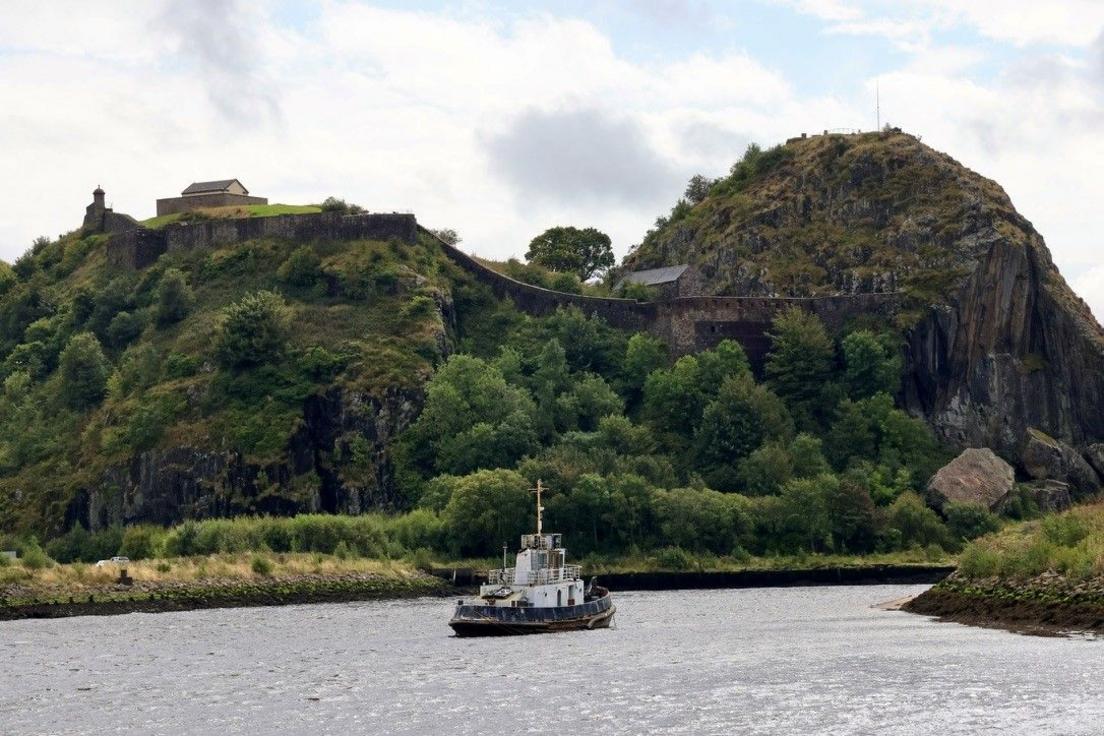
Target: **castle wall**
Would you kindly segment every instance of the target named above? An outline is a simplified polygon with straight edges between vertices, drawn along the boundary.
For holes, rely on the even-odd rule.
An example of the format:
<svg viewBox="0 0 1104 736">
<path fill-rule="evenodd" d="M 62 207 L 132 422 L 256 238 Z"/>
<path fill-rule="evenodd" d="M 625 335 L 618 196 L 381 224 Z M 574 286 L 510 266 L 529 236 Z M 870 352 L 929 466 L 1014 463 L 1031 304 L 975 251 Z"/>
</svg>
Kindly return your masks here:
<svg viewBox="0 0 1104 736">
<path fill-rule="evenodd" d="M 268 203 L 267 198 L 251 196 L 233 193 L 215 193 L 209 194 L 164 198 L 156 200 L 156 215 L 160 216 L 192 211 L 203 208 L 231 206 L 264 205 Z"/>
<path fill-rule="evenodd" d="M 648 332 L 663 340 L 675 356 L 705 350 L 728 338 L 743 344 L 754 366 L 762 365 L 770 346 L 768 331 L 776 314 L 793 305 L 817 314 L 831 333 L 839 333 L 854 317 L 871 314 L 890 315 L 899 299 L 894 294 L 868 294 L 805 298 L 691 296 L 644 302 L 621 298 L 599 297 L 560 292 L 521 282 L 488 267 L 455 247 L 437 239 L 445 255 L 501 298 L 510 298 L 519 310 L 538 316 L 550 314 L 560 307 L 574 306 L 587 315 L 598 316 L 616 328 Z M 394 238 L 413 244 L 419 232 L 432 236 L 409 214 L 378 214 L 342 215 L 334 212 L 266 217 L 217 220 L 170 225 L 160 230 L 138 228 L 114 235 L 107 245 L 108 262 L 119 268 L 139 269 L 148 267 L 164 253 L 223 246 L 260 238 L 276 238 L 300 241 L 365 239 L 384 240 Z"/>
</svg>

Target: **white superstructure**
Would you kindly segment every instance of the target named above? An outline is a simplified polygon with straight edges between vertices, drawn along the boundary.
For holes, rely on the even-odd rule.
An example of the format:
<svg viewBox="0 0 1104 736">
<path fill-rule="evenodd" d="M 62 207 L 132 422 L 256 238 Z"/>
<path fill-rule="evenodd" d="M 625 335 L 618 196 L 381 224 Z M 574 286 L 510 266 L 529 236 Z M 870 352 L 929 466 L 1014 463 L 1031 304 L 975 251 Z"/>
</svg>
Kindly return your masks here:
<svg viewBox="0 0 1104 736">
<path fill-rule="evenodd" d="M 566 564 L 566 550 L 562 545 L 562 534 L 543 534 L 541 496 L 543 488 L 539 480 L 536 487 L 537 501 L 537 533 L 521 536 L 521 550 L 516 555 L 514 567 L 505 567 L 505 558 L 503 568 L 487 571 L 488 582 L 480 587 L 479 595 L 485 605 L 500 607 L 548 608 L 577 605 L 584 602 L 585 586 L 580 576 L 580 566 Z"/>
</svg>

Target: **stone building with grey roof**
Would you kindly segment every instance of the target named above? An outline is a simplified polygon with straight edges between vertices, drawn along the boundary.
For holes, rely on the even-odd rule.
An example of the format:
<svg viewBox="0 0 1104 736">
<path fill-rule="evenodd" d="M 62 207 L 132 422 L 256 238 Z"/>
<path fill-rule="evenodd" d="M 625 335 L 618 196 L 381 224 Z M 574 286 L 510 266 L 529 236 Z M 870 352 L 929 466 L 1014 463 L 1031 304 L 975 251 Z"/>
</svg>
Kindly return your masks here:
<svg viewBox="0 0 1104 736">
<path fill-rule="evenodd" d="M 632 284 L 642 285 L 650 288 L 654 291 L 656 299 L 668 299 L 696 295 L 696 271 L 686 264 L 629 272 L 623 275 L 614 288 L 619 291 L 625 286 Z"/>
<path fill-rule="evenodd" d="M 158 199 L 156 203 L 156 213 L 160 216 L 215 207 L 255 205 L 264 205 L 268 203 L 267 198 L 250 196 L 249 192 L 239 180 L 235 179 L 201 182 L 194 182 L 184 189 L 179 197 Z"/>
</svg>

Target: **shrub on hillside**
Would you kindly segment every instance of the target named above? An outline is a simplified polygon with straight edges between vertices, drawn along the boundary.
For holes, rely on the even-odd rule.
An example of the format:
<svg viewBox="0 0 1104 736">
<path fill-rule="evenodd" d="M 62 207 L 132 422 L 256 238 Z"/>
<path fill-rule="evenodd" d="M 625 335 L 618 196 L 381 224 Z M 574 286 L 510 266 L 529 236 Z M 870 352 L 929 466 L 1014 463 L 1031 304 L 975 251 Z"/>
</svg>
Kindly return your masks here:
<svg viewBox="0 0 1104 736">
<path fill-rule="evenodd" d="M 289 312 L 281 296 L 269 291 L 259 291 L 247 295 L 237 302 L 224 309 L 218 333 L 216 351 L 219 362 L 226 368 L 240 369 L 275 361 L 283 354 L 288 334 Z"/>
<path fill-rule="evenodd" d="M 60 356 L 61 394 L 67 404 L 76 409 L 86 409 L 99 403 L 104 397 L 111 366 L 105 357 L 99 342 L 93 334 L 86 332 L 77 334 L 71 338 Z"/>
<path fill-rule="evenodd" d="M 321 260 L 310 245 L 304 245 L 295 249 L 280 266 L 277 273 L 279 277 L 283 282 L 296 287 L 307 288 L 314 285 L 321 274 Z"/>
<path fill-rule="evenodd" d="M 191 309 L 194 302 L 194 296 L 187 282 L 185 275 L 179 269 L 169 268 L 162 275 L 157 288 L 156 296 L 155 317 L 158 325 L 165 326 L 182 320 Z"/>
</svg>

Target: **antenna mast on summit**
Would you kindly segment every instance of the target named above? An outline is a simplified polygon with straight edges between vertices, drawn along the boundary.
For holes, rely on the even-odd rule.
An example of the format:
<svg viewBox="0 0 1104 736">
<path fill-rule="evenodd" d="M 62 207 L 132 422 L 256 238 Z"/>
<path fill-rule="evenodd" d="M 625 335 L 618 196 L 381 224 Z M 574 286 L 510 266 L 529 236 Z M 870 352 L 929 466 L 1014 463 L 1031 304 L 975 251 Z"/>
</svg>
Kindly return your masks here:
<svg viewBox="0 0 1104 736">
<path fill-rule="evenodd" d="M 881 131 L 880 116 L 880 82 L 876 77 L 876 131 Z"/>
</svg>

